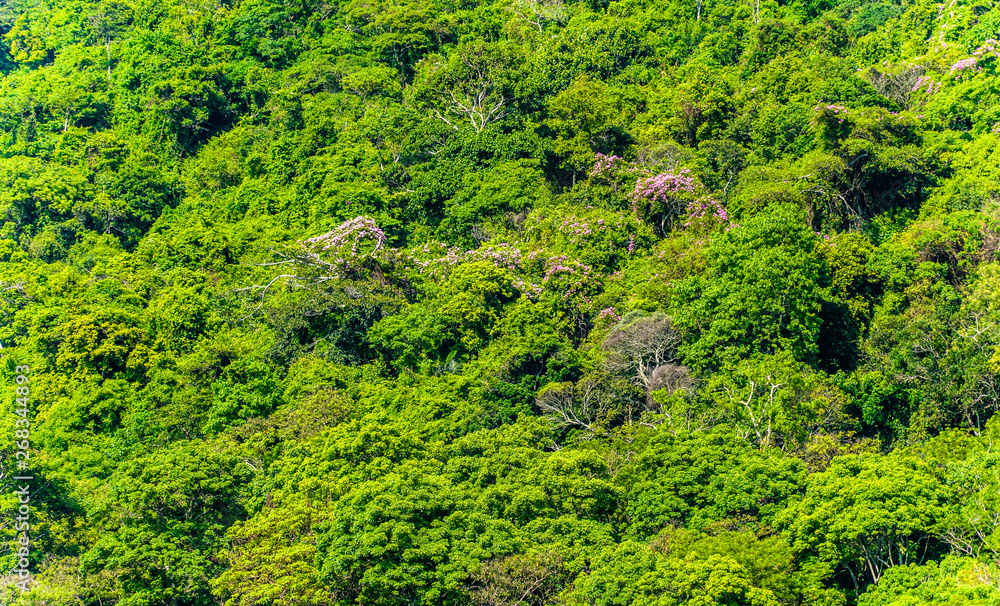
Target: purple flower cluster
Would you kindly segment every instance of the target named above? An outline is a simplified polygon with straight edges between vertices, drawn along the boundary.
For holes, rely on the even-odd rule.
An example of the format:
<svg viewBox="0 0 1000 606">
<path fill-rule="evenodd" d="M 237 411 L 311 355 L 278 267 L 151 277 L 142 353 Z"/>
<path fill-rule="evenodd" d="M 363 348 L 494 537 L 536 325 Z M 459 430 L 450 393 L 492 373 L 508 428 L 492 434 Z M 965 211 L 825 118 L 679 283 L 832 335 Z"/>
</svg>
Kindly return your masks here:
<svg viewBox="0 0 1000 606">
<path fill-rule="evenodd" d="M 833 104 L 829 104 L 825 105 L 817 105 L 812 108 L 814 112 L 818 112 L 821 117 L 825 111 L 832 113 L 833 117 L 837 117 L 838 124 L 842 124 L 844 120 L 851 114 L 850 110 L 844 106 Z M 817 116 L 814 116 L 813 121 L 815 124 L 819 121 Z"/>
<path fill-rule="evenodd" d="M 690 169 L 682 169 L 676 173 L 662 173 L 646 178 L 639 179 L 632 194 L 633 199 L 644 199 L 656 201 L 665 201 L 681 193 L 694 193 L 696 189 L 696 183 L 694 178 L 690 176 Z"/>
<path fill-rule="evenodd" d="M 978 48 L 972 53 L 974 58 L 979 59 L 983 58 L 986 55 L 992 55 L 995 59 L 1000 59 L 1000 52 L 997 47 L 999 43 L 994 39 L 991 38 L 984 41 L 983 45 Z"/>
<path fill-rule="evenodd" d="M 307 239 L 302 243 L 304 247 L 314 253 L 319 253 L 331 251 L 343 254 L 349 252 L 354 255 L 358 255 L 358 245 L 362 240 L 374 240 L 375 247 L 367 255 L 372 257 L 385 245 L 386 239 L 384 232 L 379 228 L 373 219 L 365 216 L 360 216 L 345 222 L 327 233 Z"/>
<path fill-rule="evenodd" d="M 470 254 L 473 260 L 489 261 L 499 268 L 513 271 L 520 268 L 521 258 L 521 250 L 507 243 L 501 243 L 499 244 L 474 250 Z"/>
<path fill-rule="evenodd" d="M 996 135 L 1000 135 L 1000 123 L 995 123 L 991 131 L 992 134 Z"/>
<path fill-rule="evenodd" d="M 547 283 L 558 274 L 562 273 L 575 274 L 579 268 L 587 272 L 590 272 L 590 267 L 582 264 L 577 261 L 570 261 L 568 257 L 564 255 L 560 255 L 547 260 L 543 281 L 543 283 Z M 567 265 L 563 265 L 564 262 L 569 263 L 576 267 L 572 267 Z"/>
<path fill-rule="evenodd" d="M 692 220 L 703 218 L 710 214 L 722 221 L 729 222 L 728 214 L 724 207 L 717 201 L 710 197 L 706 196 L 690 204 L 688 208 L 689 213 Z"/>
<path fill-rule="evenodd" d="M 560 232 L 570 237 L 570 242 L 576 244 L 580 239 L 584 239 L 589 236 L 593 235 L 594 229 L 586 220 L 576 217 L 576 215 L 571 215 L 560 223 L 559 228 Z M 597 225 L 598 229 L 604 229 L 603 220 L 598 220 Z"/>
<path fill-rule="evenodd" d="M 596 155 L 596 160 L 594 165 L 591 170 L 591 176 L 598 177 L 607 174 L 612 175 L 618 170 L 624 159 L 616 155 L 608 155 L 598 152 Z"/>
<path fill-rule="evenodd" d="M 688 204 L 687 210 L 687 219 L 683 226 L 689 227 L 695 224 L 704 224 L 705 222 L 716 223 L 724 225 L 726 232 L 737 226 L 730 219 L 727 211 L 722 204 L 710 196 L 704 196 Z"/>
<path fill-rule="evenodd" d="M 591 295 L 595 294 L 602 286 L 601 282 L 596 279 L 591 267 L 575 259 L 571 259 L 563 254 L 545 259 L 543 266 L 542 286 L 547 290 L 557 293 L 561 293 L 561 299 L 565 302 L 575 302 L 574 306 L 579 311 L 580 306 L 591 303 Z"/>
<path fill-rule="evenodd" d="M 360 216 L 347 221 L 330 231 L 299 242 L 303 258 L 307 264 L 329 268 L 344 274 L 365 263 L 365 259 L 372 259 L 385 247 L 386 237 L 384 233 L 370 217 Z M 367 241 L 364 251 L 358 248 Z"/>
<path fill-rule="evenodd" d="M 520 278 L 514 278 L 512 282 L 515 288 L 530 298 L 528 299 L 536 300 L 541 294 L 543 290 L 541 286 L 527 282 Z"/>
<path fill-rule="evenodd" d="M 969 58 L 958 61 L 951 66 L 949 74 L 953 74 L 956 72 L 963 72 L 966 70 L 975 68 L 977 71 L 981 71 L 981 67 L 977 67 L 977 57 L 969 57 Z"/>
<path fill-rule="evenodd" d="M 621 320 L 621 316 L 616 313 L 614 307 L 609 307 L 601 310 L 598 314 L 597 318 L 600 320 L 606 318 L 610 318 L 612 322 L 616 323 Z"/>
<path fill-rule="evenodd" d="M 693 196 L 704 189 L 689 168 L 655 174 L 651 170 L 626 161 L 617 156 L 598 153 L 595 164 L 591 172 L 592 176 L 606 175 L 613 171 L 617 173 L 623 171 L 628 174 L 637 175 L 635 185 L 629 196 L 632 214 L 642 222 L 644 214 L 659 215 L 662 220 L 661 225 L 680 215 Z M 575 244 L 575 237 L 591 235 L 591 227 L 576 223 L 576 216 L 568 218 L 559 228 L 565 233 L 570 234 Z M 634 253 L 636 245 L 634 236 L 630 236 L 627 250 L 630 255 Z M 835 111 L 848 111 L 842 106 L 831 105 L 827 107 Z M 604 227 L 603 222 L 598 221 L 597 227 Z"/>
<path fill-rule="evenodd" d="M 682 169 L 676 173 L 670 172 L 662 173 L 638 179 L 633 191 L 630 196 L 632 210 L 637 218 L 641 218 L 640 204 L 644 202 L 667 205 L 677 202 L 679 198 L 695 193 L 697 186 L 696 180 L 690 174 L 690 169 Z"/>
<path fill-rule="evenodd" d="M 429 275 L 436 278 L 442 278 L 454 267 L 467 261 L 469 252 L 453 246 L 445 248 L 444 255 L 435 257 L 422 262 L 418 260 L 411 254 L 410 259 L 421 268 L 421 271 L 427 270 Z"/>
<path fill-rule="evenodd" d="M 915 92 L 927 85 L 927 94 L 934 94 L 940 86 L 940 82 L 936 83 L 929 77 L 920 75 L 912 87 L 910 92 Z"/>
</svg>

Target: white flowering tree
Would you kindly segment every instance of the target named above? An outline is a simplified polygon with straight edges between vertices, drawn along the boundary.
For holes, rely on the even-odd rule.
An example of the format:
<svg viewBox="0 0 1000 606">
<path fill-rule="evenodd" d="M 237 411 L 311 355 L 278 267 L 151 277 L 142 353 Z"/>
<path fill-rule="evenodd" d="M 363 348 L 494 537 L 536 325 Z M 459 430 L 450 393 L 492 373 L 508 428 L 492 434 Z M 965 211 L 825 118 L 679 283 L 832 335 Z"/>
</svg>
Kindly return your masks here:
<svg viewBox="0 0 1000 606">
<path fill-rule="evenodd" d="M 233 292 L 253 293 L 259 296 L 258 304 L 247 317 L 259 310 L 271 288 L 276 284 L 284 282 L 295 288 L 310 287 L 333 280 L 374 280 L 386 286 L 388 278 L 384 267 L 390 260 L 392 249 L 387 248 L 385 232 L 368 216 L 359 216 L 345 222 L 328 232 L 300 241 L 284 250 L 275 251 L 281 260 L 258 264 L 257 267 L 281 267 L 290 270 L 271 277 L 267 282 L 237 289 Z"/>
</svg>

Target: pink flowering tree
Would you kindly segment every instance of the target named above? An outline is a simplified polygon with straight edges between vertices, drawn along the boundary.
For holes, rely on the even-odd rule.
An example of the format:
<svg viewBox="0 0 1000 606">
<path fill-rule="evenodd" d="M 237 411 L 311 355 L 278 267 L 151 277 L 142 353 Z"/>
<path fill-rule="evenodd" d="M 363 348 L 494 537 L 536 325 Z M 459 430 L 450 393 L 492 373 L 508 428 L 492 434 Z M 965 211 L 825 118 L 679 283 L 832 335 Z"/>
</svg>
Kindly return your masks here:
<svg viewBox="0 0 1000 606">
<path fill-rule="evenodd" d="M 631 187 L 637 175 L 642 174 L 645 170 L 632 163 L 616 155 L 607 155 L 597 152 L 594 164 L 589 172 L 592 181 L 604 185 L 610 186 L 614 192 L 618 193 Z"/>
<path fill-rule="evenodd" d="M 708 194 L 703 184 L 686 168 L 661 172 L 657 172 L 624 160 L 618 156 L 598 154 L 590 173 L 592 179 L 599 183 L 610 184 L 616 192 L 620 184 L 633 182 L 628 197 L 632 216 L 641 224 L 647 226 L 661 237 L 676 227 L 691 228 L 722 227 L 727 228 L 732 225 L 726 210 L 722 205 Z M 627 248 L 629 255 L 633 253 L 637 244 L 637 231 L 631 231 Z M 570 224 L 563 232 L 569 234 L 576 234 Z"/>
<path fill-rule="evenodd" d="M 625 161 L 619 156 L 612 154 L 608 155 L 598 152 L 595 157 L 595 163 L 590 172 L 591 178 L 601 178 L 607 180 L 613 179 L 619 174 L 628 169 L 629 163 Z"/>
<path fill-rule="evenodd" d="M 586 206 L 555 208 L 533 214 L 526 223 L 525 238 L 532 246 L 541 246 L 554 253 L 567 255 L 593 267 L 600 272 L 612 271 L 637 252 L 649 247 L 653 241 L 652 231 L 630 214 Z"/>
<path fill-rule="evenodd" d="M 386 248 L 386 236 L 373 219 L 365 216 L 358 216 L 323 234 L 305 240 L 300 243 L 302 254 L 301 258 L 316 267 L 327 268 L 330 273 L 342 277 L 350 277 L 365 269 L 370 270 L 377 267 L 380 255 Z"/>
<path fill-rule="evenodd" d="M 977 64 L 981 67 L 995 64 L 995 61 L 1000 60 L 1000 42 L 992 38 L 987 38 L 971 55 L 977 59 Z"/>
<path fill-rule="evenodd" d="M 509 243 L 503 242 L 469 250 L 436 242 L 427 244 L 408 250 L 405 255 L 407 262 L 424 278 L 437 282 L 444 280 L 455 269 L 467 263 L 485 261 L 500 269 L 514 273 L 520 269 L 522 252 L 519 248 Z"/>
<path fill-rule="evenodd" d="M 402 288 L 411 289 L 404 271 L 393 271 L 408 261 L 395 249 L 388 247 L 385 233 L 370 217 L 360 216 L 349 220 L 327 232 L 295 243 L 285 248 L 272 251 L 280 260 L 260 263 L 252 267 L 263 268 L 271 274 L 265 282 L 237 289 L 233 292 L 250 293 L 257 304 L 247 317 L 251 316 L 261 308 L 270 290 L 277 285 L 285 284 L 293 289 L 314 289 L 325 282 L 350 281 L 374 283 L 397 291 Z"/>
<path fill-rule="evenodd" d="M 617 312 L 614 306 L 609 306 L 599 311 L 596 317 L 596 323 L 609 327 L 617 323 L 621 320 L 621 316 Z"/>
<path fill-rule="evenodd" d="M 532 299 L 547 301 L 555 308 L 571 317 L 580 326 L 586 325 L 598 310 L 595 300 L 604 288 L 600 273 L 590 266 L 568 255 L 549 256 L 535 251 L 524 258 L 524 279 L 515 282 L 515 286 Z"/>
<path fill-rule="evenodd" d="M 665 172 L 638 179 L 630 196 L 632 210 L 638 220 L 648 222 L 660 235 L 664 235 L 677 224 L 690 203 L 696 199 L 702 187 L 691 174 L 690 169 L 682 169 L 677 172 Z"/>
<path fill-rule="evenodd" d="M 981 71 L 981 68 L 977 64 L 977 57 L 970 57 L 958 61 L 951 65 L 949 72 L 949 74 L 960 78 L 967 75 Z"/>
<path fill-rule="evenodd" d="M 1000 56 L 1000 43 L 991 38 L 984 41 L 982 45 L 972 52 L 971 56 L 957 61 L 950 66 L 948 75 L 958 80 L 967 79 L 985 71 L 991 72 Z"/>
<path fill-rule="evenodd" d="M 940 88 L 941 83 L 928 76 L 924 76 L 922 75 L 915 80 L 909 91 L 912 94 L 919 93 L 923 93 L 927 95 L 934 95 Z"/>
<path fill-rule="evenodd" d="M 732 221 L 726 208 L 718 201 L 711 196 L 705 195 L 689 203 L 684 219 L 683 228 L 702 233 L 714 231 L 719 228 L 728 231 L 739 226 Z"/>
</svg>

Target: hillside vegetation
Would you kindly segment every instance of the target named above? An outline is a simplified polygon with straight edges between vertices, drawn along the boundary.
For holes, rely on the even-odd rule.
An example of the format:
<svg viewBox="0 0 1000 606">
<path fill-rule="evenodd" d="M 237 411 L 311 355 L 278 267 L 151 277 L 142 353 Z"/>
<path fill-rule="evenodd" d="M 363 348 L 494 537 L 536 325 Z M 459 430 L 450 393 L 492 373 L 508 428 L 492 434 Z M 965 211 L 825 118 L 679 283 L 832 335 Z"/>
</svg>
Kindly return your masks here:
<svg viewBox="0 0 1000 606">
<path fill-rule="evenodd" d="M 5 413 L 0 416 L 0 524 L 2 573 L 16 567 L 16 374 L 30 367 L 32 592 L 22 594 L 7 576 L 0 603 L 24 606 L 543 606 L 1000 605 L 1000 241 L 1000 10 L 993 0 L 444 0 L 13 0 L 0 7 L 0 334 Z"/>
</svg>

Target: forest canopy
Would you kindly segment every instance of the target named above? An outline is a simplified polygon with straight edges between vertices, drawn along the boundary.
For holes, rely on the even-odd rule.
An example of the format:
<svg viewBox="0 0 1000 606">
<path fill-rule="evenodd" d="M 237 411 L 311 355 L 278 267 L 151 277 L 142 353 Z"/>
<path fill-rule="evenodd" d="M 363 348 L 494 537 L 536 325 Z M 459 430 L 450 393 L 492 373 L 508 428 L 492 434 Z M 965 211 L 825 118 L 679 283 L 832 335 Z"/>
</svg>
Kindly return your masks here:
<svg viewBox="0 0 1000 606">
<path fill-rule="evenodd" d="M 21 606 L 799 606 L 999 605 L 1000 589 L 1000 296 L 1000 9 L 990 0 L 415 0 L 13 0 L 0 6 L 0 333 L 5 411 L 0 420 L 0 603 Z M 30 592 L 18 588 L 18 453 L 30 426 Z"/>
</svg>

